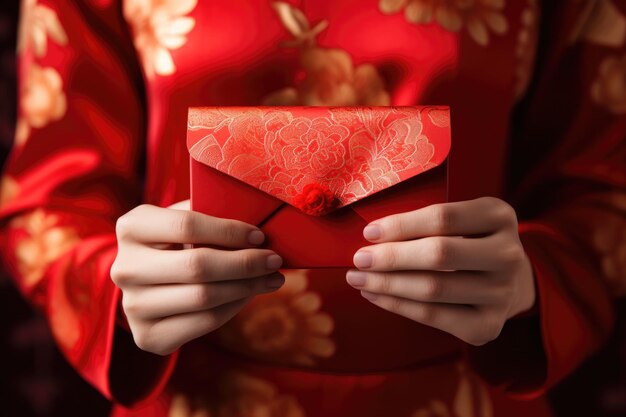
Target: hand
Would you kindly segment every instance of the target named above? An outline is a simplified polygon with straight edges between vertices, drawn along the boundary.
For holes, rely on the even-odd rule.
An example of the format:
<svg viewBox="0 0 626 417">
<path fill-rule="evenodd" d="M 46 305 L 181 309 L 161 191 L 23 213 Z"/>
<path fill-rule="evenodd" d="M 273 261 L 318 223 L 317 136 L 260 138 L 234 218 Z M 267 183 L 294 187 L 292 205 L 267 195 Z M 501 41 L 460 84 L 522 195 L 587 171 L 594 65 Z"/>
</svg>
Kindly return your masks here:
<svg viewBox="0 0 626 417">
<path fill-rule="evenodd" d="M 112 280 L 123 292 L 122 304 L 137 347 L 161 355 L 169 354 L 187 342 L 215 330 L 234 316 L 253 296 L 277 290 L 284 282 L 284 277 L 277 271 L 283 260 L 272 251 L 252 248 L 264 241 L 264 234 L 256 227 L 239 221 L 216 218 L 188 210 L 189 203 L 185 201 L 169 208 L 144 205 L 135 208 L 118 219 L 116 229 L 118 244 L 118 253 L 111 269 Z M 173 250 L 189 243 L 210 244 L 240 250 L 223 250 L 207 248 Z"/>
<path fill-rule="evenodd" d="M 360 249 L 354 256 L 354 264 L 360 270 L 350 270 L 347 274 L 348 283 L 360 290 L 364 298 L 384 309 L 447 332 L 473 345 L 482 345 L 496 338 L 509 318 L 532 308 L 536 298 L 532 268 L 519 239 L 516 214 L 513 208 L 503 201 L 495 198 L 486 197 L 468 201 L 433 205 L 415 211 L 389 216 L 370 223 L 364 230 L 364 238 L 377 244 Z"/>
</svg>

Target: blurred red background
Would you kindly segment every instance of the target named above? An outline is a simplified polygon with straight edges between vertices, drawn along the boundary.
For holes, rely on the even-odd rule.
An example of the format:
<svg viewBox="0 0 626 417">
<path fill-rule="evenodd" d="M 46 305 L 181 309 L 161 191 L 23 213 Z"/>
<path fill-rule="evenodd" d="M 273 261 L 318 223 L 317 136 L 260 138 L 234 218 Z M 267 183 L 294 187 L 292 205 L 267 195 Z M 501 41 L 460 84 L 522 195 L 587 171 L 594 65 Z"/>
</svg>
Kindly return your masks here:
<svg viewBox="0 0 626 417">
<path fill-rule="evenodd" d="M 15 416 L 72 416 L 76 415 L 107 416 L 110 406 L 104 398 L 77 375 L 75 371 L 67 364 L 55 346 L 44 319 L 34 311 L 13 286 L 9 278 L 0 269 L 0 302 L 2 317 L 0 325 L 0 415 Z M 588 361 L 572 375 L 553 390 L 551 399 L 558 416 L 626 416 L 626 302 L 621 301 L 618 306 L 618 319 L 615 334 L 604 349 Z M 19 5 L 18 1 L 0 2 L 0 167 L 4 161 L 11 146 L 14 130 L 16 93 L 15 48 Z"/>
</svg>

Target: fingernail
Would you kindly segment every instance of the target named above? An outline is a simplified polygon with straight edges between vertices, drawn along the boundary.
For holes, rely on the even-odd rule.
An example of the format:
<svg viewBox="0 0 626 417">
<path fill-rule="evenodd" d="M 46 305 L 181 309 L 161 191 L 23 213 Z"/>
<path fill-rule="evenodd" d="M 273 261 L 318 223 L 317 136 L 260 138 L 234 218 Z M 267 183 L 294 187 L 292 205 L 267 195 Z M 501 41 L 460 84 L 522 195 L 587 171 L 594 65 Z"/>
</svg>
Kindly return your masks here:
<svg viewBox="0 0 626 417">
<path fill-rule="evenodd" d="M 370 292 L 362 291 L 361 292 L 362 297 L 370 301 L 375 301 L 378 297 L 378 295 Z"/>
<path fill-rule="evenodd" d="M 363 231 L 363 236 L 368 240 L 375 240 L 380 239 L 381 235 L 381 229 L 379 225 L 375 224 L 371 224 L 367 226 L 366 226 Z"/>
<path fill-rule="evenodd" d="M 357 268 L 368 268 L 372 266 L 373 260 L 371 253 L 363 251 L 359 252 L 357 252 L 354 257 L 354 263 Z"/>
<path fill-rule="evenodd" d="M 282 265 L 283 261 L 281 257 L 275 254 L 271 254 L 273 255 L 269 255 L 266 261 L 266 263 L 267 269 L 272 270 L 279 269 Z"/>
<path fill-rule="evenodd" d="M 351 285 L 357 287 L 361 287 L 365 285 L 366 281 L 366 273 L 358 271 L 354 271 L 352 270 L 347 272 L 347 282 Z"/>
<path fill-rule="evenodd" d="M 281 287 L 284 284 L 285 280 L 284 276 L 278 275 L 272 275 L 265 280 L 265 284 L 267 288 L 274 289 Z"/>
<path fill-rule="evenodd" d="M 258 245 L 264 242 L 265 238 L 265 236 L 263 232 L 259 230 L 255 230 L 251 232 L 250 232 L 248 236 L 248 242 L 252 245 Z"/>
</svg>

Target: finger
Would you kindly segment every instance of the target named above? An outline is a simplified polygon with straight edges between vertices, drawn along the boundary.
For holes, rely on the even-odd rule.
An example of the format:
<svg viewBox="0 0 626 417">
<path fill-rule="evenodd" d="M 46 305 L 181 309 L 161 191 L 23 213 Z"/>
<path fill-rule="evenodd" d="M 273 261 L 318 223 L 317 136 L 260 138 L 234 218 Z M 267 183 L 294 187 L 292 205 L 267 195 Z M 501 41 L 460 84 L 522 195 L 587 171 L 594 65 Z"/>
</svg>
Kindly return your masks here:
<svg viewBox="0 0 626 417">
<path fill-rule="evenodd" d="M 242 299 L 223 305 L 211 310 L 188 313 L 169 317 L 157 321 L 148 328 L 139 332 L 132 331 L 134 336 L 136 334 L 140 336 L 135 336 L 135 342 L 141 349 L 162 355 L 170 354 L 184 344 L 192 340 L 207 334 L 218 328 L 233 317 L 250 299 Z"/>
<path fill-rule="evenodd" d="M 413 270 L 436 270 L 440 271 L 453 270 L 462 270 L 485 271 L 495 270 L 503 267 L 521 251 L 516 245 L 498 245 L 499 239 L 490 237 L 473 239 L 453 237 L 429 237 L 405 242 L 388 242 L 370 246 L 361 249 L 354 255 L 354 264 L 359 269 L 378 271 Z"/>
<path fill-rule="evenodd" d="M 116 231 L 119 239 L 147 243 L 193 243 L 210 244 L 233 248 L 243 248 L 261 244 L 264 240 L 264 235 L 257 227 L 240 221 L 209 216 L 198 212 L 157 207 L 150 205 L 142 205 L 132 210 L 117 220 Z"/>
<path fill-rule="evenodd" d="M 278 270 L 282 264 L 282 258 L 270 250 L 262 249 L 245 249 L 233 251 L 225 251 L 209 248 L 195 248 L 183 250 L 164 251 L 147 247 L 138 247 L 131 252 L 120 254 L 111 271 L 111 277 L 118 287 L 124 287 L 142 285 L 169 284 L 187 284 L 234 280 L 258 277 L 272 273 Z"/>
<path fill-rule="evenodd" d="M 231 302 L 261 294 L 276 291 L 284 282 L 284 277 L 277 272 L 266 276 L 244 280 L 219 282 L 204 284 L 180 284 L 145 286 L 125 291 L 122 302 L 124 310 L 127 315 L 147 320 L 156 319 L 182 314 L 212 309 Z"/>
<path fill-rule="evenodd" d="M 182 200 L 167 207 L 171 209 L 184 210 L 190 210 L 190 200 L 188 199 L 186 200 Z"/>
<path fill-rule="evenodd" d="M 388 311 L 451 334 L 468 343 L 475 345 L 481 345 L 495 338 L 499 334 L 498 321 L 485 315 L 482 311 L 471 306 L 466 306 L 449 304 L 427 303 L 413 301 L 398 297 L 362 292 L 363 297 L 372 303 Z"/>
<path fill-rule="evenodd" d="M 365 238 L 374 242 L 380 242 L 401 241 L 432 236 L 462 236 L 479 235 L 496 232 L 506 225 L 517 226 L 515 211 L 504 201 L 489 197 L 484 197 L 478 199 L 460 202 L 437 204 L 409 212 L 388 216 L 375 221 L 366 226 L 363 233 Z"/>
<path fill-rule="evenodd" d="M 372 293 L 401 297 L 415 301 L 475 305 L 497 303 L 505 297 L 507 290 L 506 281 L 497 279 L 493 276 L 485 273 L 468 271 L 452 272 L 422 271 L 388 272 L 367 272 L 355 270 L 350 270 L 347 274 L 347 282 L 357 289 Z"/>
</svg>

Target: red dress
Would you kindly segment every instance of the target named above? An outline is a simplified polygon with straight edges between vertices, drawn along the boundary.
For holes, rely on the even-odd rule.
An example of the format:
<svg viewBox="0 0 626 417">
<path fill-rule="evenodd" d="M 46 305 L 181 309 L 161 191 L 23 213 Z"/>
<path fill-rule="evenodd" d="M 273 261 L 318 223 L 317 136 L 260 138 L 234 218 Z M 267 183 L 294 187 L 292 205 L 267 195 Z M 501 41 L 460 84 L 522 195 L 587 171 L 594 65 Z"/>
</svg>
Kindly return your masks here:
<svg viewBox="0 0 626 417">
<path fill-rule="evenodd" d="M 626 81 L 626 9 L 612 1 L 540 3 L 535 0 L 483 0 L 465 3 L 446 0 L 293 0 L 286 4 L 264 0 L 100 0 L 78 1 L 25 0 L 20 38 L 20 115 L 15 146 L 3 176 L 0 214 L 3 261 L 23 294 L 45 313 L 61 350 L 82 376 L 115 402 L 114 415 L 227 416 L 550 416 L 543 393 L 600 346 L 612 327 L 612 297 L 625 292 L 626 226 Z M 109 269 L 116 254 L 115 221 L 121 214 L 142 203 L 166 206 L 189 197 L 188 153 L 184 144 L 188 106 L 257 105 L 389 105 L 444 104 L 452 108 L 452 148 L 449 177 L 450 196 L 456 201 L 490 194 L 509 200 L 519 212 L 521 237 L 534 268 L 538 291 L 538 311 L 509 321 L 497 341 L 471 349 L 449 335 L 375 308 L 345 283 L 344 271 L 286 271 L 287 283 L 276 294 L 258 297 L 221 330 L 188 344 L 167 359 L 139 351 L 119 320 L 119 292 L 110 280 Z"/>
</svg>

